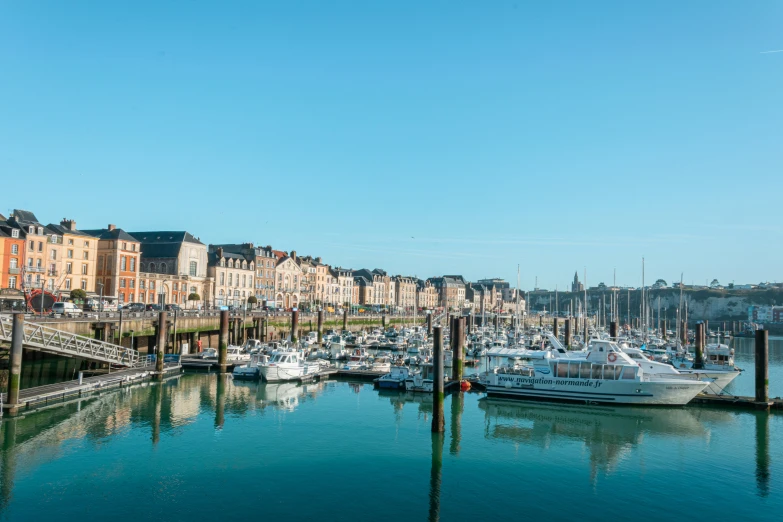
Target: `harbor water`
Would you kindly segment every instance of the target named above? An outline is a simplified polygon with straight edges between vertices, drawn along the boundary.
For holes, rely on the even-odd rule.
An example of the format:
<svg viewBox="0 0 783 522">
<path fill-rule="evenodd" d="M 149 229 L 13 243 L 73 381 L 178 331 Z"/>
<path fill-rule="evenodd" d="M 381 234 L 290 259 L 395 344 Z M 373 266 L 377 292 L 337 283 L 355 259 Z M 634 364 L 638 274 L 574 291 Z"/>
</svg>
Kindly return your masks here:
<svg viewBox="0 0 783 522">
<path fill-rule="evenodd" d="M 430 434 L 432 402 L 428 396 L 374 390 L 370 384 L 329 381 L 307 385 L 242 382 L 214 374 L 194 373 L 106 393 L 2 422 L 0 520 L 39 520 L 48 516 L 65 521 L 86 519 L 143 520 L 269 519 L 274 520 L 484 520 L 497 517 L 597 520 L 619 518 L 717 520 L 777 520 L 783 505 L 783 415 L 697 407 L 675 408 L 598 407 L 488 400 L 475 392 L 446 397 L 446 433 L 440 436 Z"/>
</svg>

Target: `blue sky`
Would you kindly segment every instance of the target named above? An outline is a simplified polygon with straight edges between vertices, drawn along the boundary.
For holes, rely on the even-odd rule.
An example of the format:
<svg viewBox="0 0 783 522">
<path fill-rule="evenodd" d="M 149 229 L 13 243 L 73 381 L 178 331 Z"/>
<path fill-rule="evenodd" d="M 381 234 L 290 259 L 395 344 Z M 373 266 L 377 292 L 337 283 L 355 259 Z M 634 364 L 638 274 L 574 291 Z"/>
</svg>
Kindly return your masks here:
<svg viewBox="0 0 783 522">
<path fill-rule="evenodd" d="M 126 229 L 186 229 L 208 242 L 252 242 L 319 256 L 334 264 L 425 276 L 458 272 L 471 279 L 496 276 L 514 280 L 519 263 L 524 287 L 564 288 L 576 270 L 587 271 L 588 283 L 609 282 L 616 267 L 618 284 L 639 284 L 644 255 L 648 278 L 735 281 L 783 280 L 778 266 L 783 248 L 779 201 L 783 192 L 783 53 L 762 53 L 783 48 L 783 3 L 778 1 L 600 2 L 51 2 L 0 3 L 0 213 L 16 207 L 33 210 L 45 222 L 73 217 L 83 229 L 114 223 Z"/>
</svg>

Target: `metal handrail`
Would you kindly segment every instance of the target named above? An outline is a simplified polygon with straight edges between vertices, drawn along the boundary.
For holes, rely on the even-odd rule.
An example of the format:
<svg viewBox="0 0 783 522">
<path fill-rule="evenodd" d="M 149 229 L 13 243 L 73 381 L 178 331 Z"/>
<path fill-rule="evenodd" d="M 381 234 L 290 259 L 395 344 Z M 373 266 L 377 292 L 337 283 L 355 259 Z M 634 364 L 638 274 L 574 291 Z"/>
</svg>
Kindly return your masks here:
<svg viewBox="0 0 783 522">
<path fill-rule="evenodd" d="M 58 353 L 111 363 L 125 366 L 134 367 L 140 359 L 140 354 L 135 350 L 108 343 L 87 337 L 58 330 L 39 323 L 24 322 L 23 344 L 33 348 L 44 349 Z M 12 338 L 13 321 L 5 316 L 0 316 L 0 340 L 10 342 Z"/>
</svg>

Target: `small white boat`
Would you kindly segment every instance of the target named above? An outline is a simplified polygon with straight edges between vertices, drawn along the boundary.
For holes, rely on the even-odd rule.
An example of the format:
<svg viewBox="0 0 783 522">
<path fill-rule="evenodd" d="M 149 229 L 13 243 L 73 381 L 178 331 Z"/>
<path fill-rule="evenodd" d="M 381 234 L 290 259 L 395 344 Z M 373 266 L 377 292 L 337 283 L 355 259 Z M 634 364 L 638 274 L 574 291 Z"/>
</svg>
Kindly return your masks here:
<svg viewBox="0 0 783 522">
<path fill-rule="evenodd" d="M 389 358 L 384 356 L 380 356 L 373 359 L 371 367 L 371 371 L 376 371 L 391 372 L 391 362 Z"/>
<path fill-rule="evenodd" d="M 305 375 L 313 374 L 318 372 L 320 367 L 319 363 L 306 362 L 303 360 L 300 353 L 295 351 L 277 352 L 268 363 L 259 365 L 259 371 L 262 378 L 268 382 L 275 382 L 295 380 L 300 379 Z"/>
<path fill-rule="evenodd" d="M 390 372 L 377 379 L 378 388 L 389 389 L 404 389 L 406 380 L 409 376 L 410 372 L 409 368 L 405 366 L 392 366 Z"/>
<path fill-rule="evenodd" d="M 241 347 L 235 346 L 229 346 L 227 349 L 227 362 L 231 363 L 242 362 L 250 361 L 251 355 L 243 351 Z"/>
<path fill-rule="evenodd" d="M 270 356 L 260 353 L 250 355 L 250 360 L 247 364 L 235 366 L 232 372 L 233 377 L 236 379 L 247 379 L 254 380 L 260 378 L 260 371 L 259 366 L 268 362 Z"/>
</svg>

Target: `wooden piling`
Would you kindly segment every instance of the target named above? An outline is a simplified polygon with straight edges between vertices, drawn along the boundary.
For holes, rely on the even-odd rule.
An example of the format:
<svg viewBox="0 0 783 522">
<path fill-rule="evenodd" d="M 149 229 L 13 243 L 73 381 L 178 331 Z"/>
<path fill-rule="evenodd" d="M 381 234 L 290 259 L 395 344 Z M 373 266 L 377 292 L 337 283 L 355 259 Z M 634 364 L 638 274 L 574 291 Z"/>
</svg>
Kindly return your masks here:
<svg viewBox="0 0 783 522">
<path fill-rule="evenodd" d="M 158 315 L 158 321 L 156 345 L 156 367 L 157 377 L 162 380 L 163 377 L 165 348 L 167 339 L 167 311 L 160 311 Z"/>
<path fill-rule="evenodd" d="M 696 369 L 703 369 L 703 361 L 704 335 L 705 323 L 697 323 L 696 327 L 695 350 L 695 354 L 693 368 Z"/>
<path fill-rule="evenodd" d="M 22 366 L 23 354 L 24 324 L 24 313 L 18 312 L 13 314 L 12 333 L 11 349 L 9 356 L 9 368 L 7 386 L 7 393 L 6 400 L 8 405 L 14 407 L 18 404 Z"/>
<path fill-rule="evenodd" d="M 324 314 L 323 310 L 319 310 L 317 317 L 317 328 L 318 342 L 321 346 L 323 343 L 323 324 Z"/>
<path fill-rule="evenodd" d="M 222 310 L 220 316 L 220 328 L 218 350 L 218 369 L 220 373 L 225 373 L 227 370 L 227 352 L 229 336 L 229 312 L 226 310 Z"/>
<path fill-rule="evenodd" d="M 428 338 L 432 336 L 433 330 L 432 317 L 432 313 L 431 311 L 427 313 L 427 318 L 426 322 L 427 328 L 427 332 Z"/>
<path fill-rule="evenodd" d="M 460 317 L 454 319 L 454 328 L 451 333 L 453 354 L 452 371 L 452 379 L 458 382 L 462 380 L 463 374 L 463 367 L 465 336 L 465 318 L 458 318 Z"/>
<path fill-rule="evenodd" d="M 443 433 L 445 430 L 444 407 L 444 371 L 443 348 L 443 328 L 439 326 L 434 328 L 433 368 L 433 411 L 431 431 L 437 433 Z"/>
<path fill-rule="evenodd" d="M 572 334 L 572 330 L 571 325 L 572 321 L 571 318 L 566 318 L 564 322 L 564 342 L 568 350 L 571 346 Z"/>
<path fill-rule="evenodd" d="M 555 338 L 559 339 L 559 321 L 558 317 L 555 316 L 553 319 L 553 334 Z"/>
<path fill-rule="evenodd" d="M 616 320 L 610 322 L 610 338 L 615 341 L 618 337 L 618 324 Z"/>
<path fill-rule="evenodd" d="M 343 330 L 346 331 L 348 330 L 348 310 L 344 310 L 343 313 Z"/>
<path fill-rule="evenodd" d="M 768 330 L 756 330 L 755 335 L 755 396 L 756 402 L 763 403 L 768 402 L 769 398 L 768 390 L 769 384 L 768 364 L 769 360 L 768 347 Z"/>
<path fill-rule="evenodd" d="M 291 319 L 291 340 L 292 344 L 296 344 L 298 341 L 298 337 L 299 311 L 293 309 Z"/>
<path fill-rule="evenodd" d="M 756 433 L 756 479 L 758 491 L 761 497 L 766 497 L 769 495 L 770 467 L 769 444 L 769 415 L 766 413 L 760 413 L 755 415 Z"/>
</svg>

